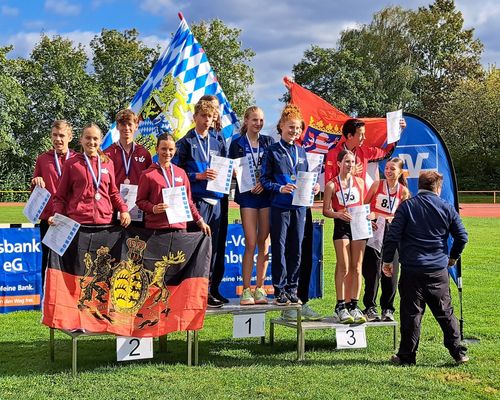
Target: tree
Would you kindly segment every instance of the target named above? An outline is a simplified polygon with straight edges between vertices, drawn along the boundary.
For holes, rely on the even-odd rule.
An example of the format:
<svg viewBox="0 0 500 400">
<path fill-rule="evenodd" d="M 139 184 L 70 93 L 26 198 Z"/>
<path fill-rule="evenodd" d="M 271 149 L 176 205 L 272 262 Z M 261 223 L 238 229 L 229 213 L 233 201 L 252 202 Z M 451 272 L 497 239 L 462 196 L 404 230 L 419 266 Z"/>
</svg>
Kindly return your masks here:
<svg viewBox="0 0 500 400">
<path fill-rule="evenodd" d="M 22 156 L 26 163 L 17 169 L 19 176 L 22 176 L 26 186 L 32 171 L 37 155 L 50 147 L 49 133 L 52 122 L 56 119 L 67 119 L 72 125 L 75 132 L 74 144 L 78 141 L 79 133 L 85 124 L 93 121 L 99 124 L 104 128 L 106 124 L 102 113 L 102 101 L 97 84 L 92 77 L 87 74 L 86 69 L 88 60 L 82 45 L 74 47 L 72 42 L 59 36 L 51 38 L 44 35 L 33 50 L 28 60 L 16 60 L 16 77 L 28 100 L 25 116 L 21 125 L 12 131 L 16 141 L 22 149 Z"/>
<path fill-rule="evenodd" d="M 230 103 L 234 111 L 241 116 L 244 112 L 254 101 L 253 97 L 249 91 L 249 87 L 254 83 L 254 71 L 248 64 L 255 54 L 251 49 L 242 49 L 242 44 L 239 38 L 242 30 L 228 27 L 220 19 L 215 19 L 208 22 L 202 21 L 191 26 L 192 32 L 203 48 L 222 88 Z"/>
<path fill-rule="evenodd" d="M 28 160 L 23 154 L 22 148 L 20 144 L 16 142 L 14 132 L 22 128 L 26 115 L 28 100 L 21 85 L 15 78 L 15 71 L 16 61 L 8 60 L 6 56 L 8 52 L 12 50 L 12 47 L 2 47 L 0 50 L 0 187 L 5 190 L 8 189 L 16 189 L 24 186 L 25 177 L 25 173 L 29 168 Z M 4 201 L 18 200 L 17 198 L 4 195 L 0 198 Z"/>
<path fill-rule="evenodd" d="M 119 110 L 127 107 L 135 94 L 150 72 L 159 55 L 158 47 L 153 49 L 148 47 L 138 39 L 139 32 L 134 29 L 121 31 L 102 29 L 100 36 L 95 36 L 90 45 L 93 50 L 93 58 L 94 76 L 99 86 L 100 93 L 105 102 L 104 109 L 107 122 L 111 123 Z"/>
<path fill-rule="evenodd" d="M 314 47 L 304 53 L 304 58 L 292 68 L 296 82 L 310 89 L 339 107 L 345 112 L 365 116 L 384 115 L 386 111 L 402 107 L 434 122 L 434 118 L 453 90 L 464 79 L 474 79 L 481 76 L 482 70 L 479 60 L 482 52 L 482 44 L 473 38 L 473 29 L 464 30 L 462 14 L 455 10 L 454 0 L 437 0 L 427 8 L 420 8 L 416 11 L 405 10 L 400 7 L 389 7 L 375 14 L 370 24 L 342 32 L 337 47 L 332 49 L 322 49 Z"/>
<path fill-rule="evenodd" d="M 421 6 L 409 21 L 410 46 L 416 65 L 418 78 L 413 89 L 419 100 L 420 104 L 415 107 L 413 111 L 428 118 L 432 123 L 440 112 L 440 107 L 449 100 L 449 94 L 459 85 L 461 81 L 480 78 L 484 72 L 479 61 L 484 47 L 478 39 L 474 40 L 473 35 L 474 29 L 463 30 L 464 21 L 461 12 L 456 10 L 454 0 L 437 0 L 427 8 Z"/>
<path fill-rule="evenodd" d="M 440 113 L 436 117 L 436 121 L 453 159 L 460 184 L 460 189 L 467 190 L 474 190 L 489 188 L 493 190 L 498 188 L 498 183 L 500 179 L 500 70 L 492 67 L 484 80 L 474 79 L 465 80 L 451 93 L 449 101 L 440 109 Z M 476 168 L 471 168 L 472 164 Z"/>
</svg>

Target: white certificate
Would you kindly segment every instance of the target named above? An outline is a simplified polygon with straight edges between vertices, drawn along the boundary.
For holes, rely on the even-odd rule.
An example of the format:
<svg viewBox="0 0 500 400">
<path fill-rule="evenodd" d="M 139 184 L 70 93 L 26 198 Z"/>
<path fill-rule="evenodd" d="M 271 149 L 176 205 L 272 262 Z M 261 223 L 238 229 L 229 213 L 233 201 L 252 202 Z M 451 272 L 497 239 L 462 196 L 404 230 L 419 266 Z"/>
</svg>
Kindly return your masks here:
<svg viewBox="0 0 500 400">
<path fill-rule="evenodd" d="M 60 256 L 64 254 L 77 232 L 80 226 L 79 223 L 63 215 L 56 213 L 54 216 L 54 224 L 50 226 L 42 241 L 47 246 Z"/>
<path fill-rule="evenodd" d="M 308 163 L 308 171 L 311 172 L 315 172 L 319 174 L 321 173 L 324 158 L 324 154 L 313 153 L 308 152 L 306 155 Z"/>
<path fill-rule="evenodd" d="M 137 185 L 125 184 L 120 184 L 120 194 L 124 201 L 126 202 L 132 221 L 143 221 L 143 211 L 138 208 L 136 204 L 136 200 L 138 187 Z M 120 213 L 118 213 L 118 220 L 120 217 Z"/>
<path fill-rule="evenodd" d="M 217 156 L 211 156 L 210 168 L 216 170 L 218 174 L 216 179 L 208 181 L 207 186 L 207 190 L 227 194 L 229 194 L 234 165 L 235 160 L 228 158 Z"/>
<path fill-rule="evenodd" d="M 29 221 L 35 224 L 38 222 L 40 216 L 48 202 L 51 196 L 50 192 L 48 190 L 37 185 L 32 192 L 23 210 L 23 213 Z"/>
<path fill-rule="evenodd" d="M 296 184 L 297 188 L 294 190 L 293 195 L 292 205 L 299 206 L 305 206 L 310 207 L 314 204 L 314 199 L 313 188 L 316 183 L 318 176 L 317 172 L 311 172 L 299 171 L 297 175 L 297 180 Z"/>
<path fill-rule="evenodd" d="M 187 191 L 185 186 L 178 186 L 170 188 L 163 188 L 162 190 L 163 202 L 167 204 L 168 208 L 165 210 L 167 217 L 169 223 L 172 224 L 186 222 L 193 220 L 192 214 L 190 209 Z"/>
<path fill-rule="evenodd" d="M 376 223 L 377 227 L 377 230 L 373 231 L 373 237 L 368 239 L 367 244 L 367 245 L 380 252 L 382 248 L 384 235 L 385 226 L 386 222 L 385 218 L 384 218 L 380 216 L 377 219 Z"/>
<path fill-rule="evenodd" d="M 234 164 L 236 168 L 236 177 L 238 185 L 239 192 L 243 193 L 247 192 L 251 190 L 256 186 L 257 182 L 255 170 L 251 154 L 248 154 L 244 157 L 236 159 Z"/>
<path fill-rule="evenodd" d="M 367 204 L 346 208 L 352 217 L 350 224 L 352 236 L 352 240 L 358 240 L 365 239 L 369 238 L 373 236 L 371 221 L 367 218 L 370 213 L 370 206 Z"/>
<path fill-rule="evenodd" d="M 400 121 L 403 117 L 402 113 L 403 113 L 402 109 L 393 112 L 389 112 L 386 114 L 387 134 L 387 143 L 389 144 L 398 141 L 400 138 L 401 132 Z"/>
</svg>

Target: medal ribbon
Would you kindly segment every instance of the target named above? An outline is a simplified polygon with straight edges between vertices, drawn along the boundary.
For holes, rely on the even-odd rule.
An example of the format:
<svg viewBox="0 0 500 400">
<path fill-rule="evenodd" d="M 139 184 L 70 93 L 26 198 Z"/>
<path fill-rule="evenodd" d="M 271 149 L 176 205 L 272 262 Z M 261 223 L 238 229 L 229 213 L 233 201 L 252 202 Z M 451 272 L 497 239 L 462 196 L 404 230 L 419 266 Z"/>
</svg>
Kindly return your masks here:
<svg viewBox="0 0 500 400">
<path fill-rule="evenodd" d="M 127 161 L 127 157 L 126 152 L 125 150 L 120 142 L 118 142 L 118 144 L 121 150 L 122 154 L 122 158 L 126 176 L 128 179 L 132 159 L 132 155 L 135 149 L 135 144 L 136 143 L 132 142 L 132 146 L 130 154 L 130 156 Z"/>
<path fill-rule="evenodd" d="M 390 189 L 387 180 L 386 181 L 387 195 L 388 199 L 389 209 L 390 214 L 393 214 L 393 210 L 396 200 L 397 195 L 399 188 L 399 181 L 396 186 L 396 190 L 393 201 L 391 202 Z"/>
<path fill-rule="evenodd" d="M 98 174 L 97 179 L 92 167 L 92 166 L 88 157 L 85 152 L 83 154 L 88 168 L 91 174 L 95 188 L 97 193 L 100 185 L 102 175 L 101 170 L 101 160 L 98 154 L 97 159 L 98 165 L 97 170 L 98 168 Z"/>
<path fill-rule="evenodd" d="M 160 167 L 164 178 L 168 189 L 174 186 L 175 184 L 175 180 L 174 169 L 172 163 L 170 165 L 170 169 L 172 180 L 172 184 L 169 180 L 166 173 L 165 169 L 159 164 L 158 164 Z"/>
<path fill-rule="evenodd" d="M 298 162 L 298 148 L 296 147 L 294 143 L 293 146 L 295 150 L 295 163 L 293 160 L 291 155 L 281 142 L 281 141 L 278 142 L 285 152 L 290 163 L 290 164 L 292 171 L 293 174 L 296 174 L 296 169 Z"/>
<path fill-rule="evenodd" d="M 204 161 L 206 161 L 208 164 L 210 161 L 210 133 L 207 134 L 207 150 L 205 150 L 205 149 L 200 138 L 200 136 L 195 130 L 195 135 L 200 147 L 200 149 L 203 155 Z"/>
<path fill-rule="evenodd" d="M 341 193 L 342 200 L 344 205 L 344 208 L 347 208 L 347 203 L 349 199 L 351 193 L 352 187 L 352 177 L 349 178 L 348 185 L 349 190 L 347 193 L 347 199 L 345 198 L 344 193 L 341 182 L 340 175 L 338 175 L 337 178 L 338 180 Z"/>
<path fill-rule="evenodd" d="M 61 164 L 60 166 L 59 160 L 57 154 L 57 153 L 54 149 L 54 159 L 57 173 L 60 178 L 62 174 Z M 68 148 L 68 150 L 65 157 L 65 160 L 66 162 L 69 158 L 70 154 L 70 150 Z"/>
<path fill-rule="evenodd" d="M 253 163 L 256 171 L 257 171 L 258 166 L 260 163 L 260 144 L 258 140 L 257 141 L 257 146 L 256 157 L 254 157 L 254 152 L 250 142 L 248 138 L 248 136 L 246 136 L 246 141 L 247 141 Z"/>
</svg>

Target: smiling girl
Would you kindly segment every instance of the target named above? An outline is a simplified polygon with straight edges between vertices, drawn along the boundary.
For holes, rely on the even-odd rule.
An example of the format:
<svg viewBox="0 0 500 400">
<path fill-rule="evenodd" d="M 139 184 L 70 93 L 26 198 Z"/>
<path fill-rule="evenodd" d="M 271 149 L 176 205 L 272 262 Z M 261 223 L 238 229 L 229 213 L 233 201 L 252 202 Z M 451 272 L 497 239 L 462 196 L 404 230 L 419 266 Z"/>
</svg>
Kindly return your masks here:
<svg viewBox="0 0 500 400">
<path fill-rule="evenodd" d="M 90 124 L 84 127 L 80 140 L 83 152 L 66 161 L 63 168 L 60 182 L 54 198 L 54 212 L 65 215 L 83 225 L 107 225 L 112 223 L 113 210 L 120 211 L 120 224 L 125 227 L 130 224 L 130 217 L 127 206 L 121 197 L 116 187 L 113 163 L 102 152 L 99 148 L 102 142 L 102 132 L 96 124 Z M 53 222 L 53 217 L 49 217 L 49 224 Z"/>
<path fill-rule="evenodd" d="M 201 216 L 193 203 L 191 196 L 191 187 L 185 171 L 172 163 L 176 150 L 175 142 L 172 136 L 168 134 L 162 134 L 157 139 L 156 151 L 158 156 L 158 162 L 151 165 L 147 170 L 143 172 L 140 178 L 136 203 L 145 213 L 145 222 L 146 228 L 165 232 L 168 231 L 177 231 L 186 229 L 186 222 L 182 222 L 171 224 L 168 220 L 166 212 L 168 205 L 163 202 L 162 189 L 167 188 L 185 186 L 190 209 L 194 220 L 202 231 L 206 234 L 210 236 L 210 229 Z"/>
<path fill-rule="evenodd" d="M 280 141 L 269 146 L 264 153 L 262 169 L 260 180 L 263 187 L 271 193 L 271 244 L 273 252 L 272 263 L 272 279 L 274 288 L 275 304 L 280 305 L 286 305 L 290 303 L 300 304 L 301 302 L 297 295 L 301 251 L 306 215 L 306 207 L 292 205 L 293 192 L 296 188 L 298 171 L 308 171 L 308 163 L 304 148 L 296 145 L 295 141 L 299 139 L 305 125 L 300 111 L 297 106 L 289 104 L 283 109 L 277 128 L 281 137 Z M 319 183 L 314 188 L 315 195 L 319 190 Z"/>
<path fill-rule="evenodd" d="M 250 155 L 256 175 L 257 183 L 250 191 L 241 193 L 237 185 L 236 189 L 235 202 L 240 205 L 240 212 L 245 238 L 245 248 L 242 263 L 243 291 L 240 300 L 240 305 L 264 304 L 268 302 L 264 286 L 269 254 L 268 250 L 270 226 L 269 227 L 270 194 L 263 187 L 259 180 L 261 172 L 262 160 L 265 149 L 275 142 L 270 136 L 261 135 L 260 132 L 264 125 L 264 113 L 259 107 L 252 106 L 245 111 L 243 124 L 241 128 L 241 135 L 232 141 L 229 150 L 229 157 L 235 159 Z M 254 262 L 254 255 L 256 246 L 258 250 L 256 266 L 257 273 L 256 278 L 256 287 L 253 294 L 250 285 Z M 242 174 L 249 174 L 249 170 L 243 170 Z"/>
<path fill-rule="evenodd" d="M 362 270 L 365 281 L 365 290 L 363 298 L 363 302 L 365 306 L 364 312 L 368 321 L 377 321 L 381 319 L 384 321 L 394 321 L 394 300 L 397 288 L 399 265 L 397 251 L 393 263 L 393 277 L 388 277 L 381 273 L 381 252 L 373 248 L 368 246 L 364 256 Z M 365 199 L 365 203 L 370 205 L 373 220 L 382 216 L 386 221 L 384 234 L 387 234 L 394 215 L 400 203 L 410 197 L 406 179 L 403 174 L 403 161 L 399 158 L 391 158 L 386 164 L 384 171 L 385 179 L 373 183 Z M 379 315 L 376 306 L 376 299 L 380 280 L 381 290 L 380 305 L 382 309 L 382 316 Z"/>
<path fill-rule="evenodd" d="M 360 178 L 354 176 L 356 165 L 356 158 L 353 152 L 346 150 L 341 150 L 337 157 L 337 163 L 339 174 L 330 180 L 325 186 L 323 209 L 323 215 L 330 218 L 334 218 L 334 228 L 333 239 L 336 256 L 335 283 L 337 301 L 333 318 L 338 322 L 347 324 L 352 323 L 362 323 L 367 321 L 357 305 L 361 288 L 361 268 L 366 240 L 352 240 L 350 222 L 352 217 L 346 208 L 363 204 L 364 194 L 364 181 Z M 346 303 L 347 298 L 351 300 Z"/>
</svg>

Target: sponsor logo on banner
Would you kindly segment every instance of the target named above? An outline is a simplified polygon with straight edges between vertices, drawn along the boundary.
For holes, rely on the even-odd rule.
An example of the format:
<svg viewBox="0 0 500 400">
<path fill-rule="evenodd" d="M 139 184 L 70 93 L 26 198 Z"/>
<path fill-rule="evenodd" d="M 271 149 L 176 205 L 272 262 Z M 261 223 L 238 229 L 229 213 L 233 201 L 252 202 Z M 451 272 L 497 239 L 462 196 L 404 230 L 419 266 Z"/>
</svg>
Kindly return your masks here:
<svg viewBox="0 0 500 400">
<path fill-rule="evenodd" d="M 437 144 L 424 144 L 422 145 L 406 145 L 398 146 L 394 155 L 402 159 L 404 163 L 404 172 L 409 179 L 418 178 L 421 171 L 438 171 L 438 149 Z"/>
<path fill-rule="evenodd" d="M 39 228 L 2 228 L 0 231 L 0 313 L 13 311 L 33 309 L 40 304 L 41 284 L 41 246 Z"/>
</svg>

